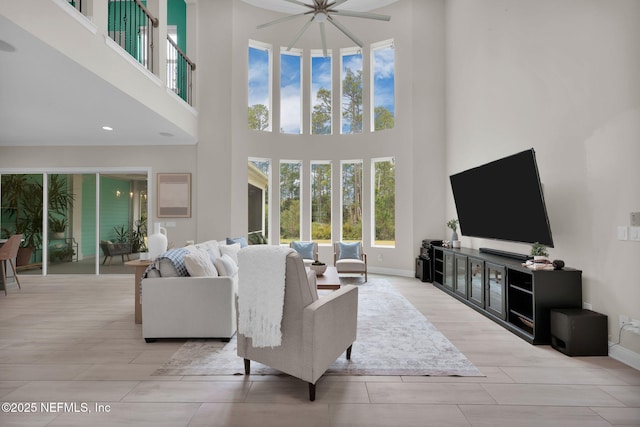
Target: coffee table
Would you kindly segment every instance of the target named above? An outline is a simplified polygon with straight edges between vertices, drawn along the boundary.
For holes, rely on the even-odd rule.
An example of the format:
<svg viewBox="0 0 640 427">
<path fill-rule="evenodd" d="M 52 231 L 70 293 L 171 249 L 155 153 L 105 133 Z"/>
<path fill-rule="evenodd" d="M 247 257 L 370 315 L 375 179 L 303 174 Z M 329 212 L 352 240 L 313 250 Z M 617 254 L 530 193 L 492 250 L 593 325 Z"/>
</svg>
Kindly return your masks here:
<svg viewBox="0 0 640 427">
<path fill-rule="evenodd" d="M 317 289 L 324 289 L 335 290 L 340 289 L 340 279 L 336 267 L 332 266 L 327 266 L 327 268 L 323 275 L 316 277 Z"/>
</svg>

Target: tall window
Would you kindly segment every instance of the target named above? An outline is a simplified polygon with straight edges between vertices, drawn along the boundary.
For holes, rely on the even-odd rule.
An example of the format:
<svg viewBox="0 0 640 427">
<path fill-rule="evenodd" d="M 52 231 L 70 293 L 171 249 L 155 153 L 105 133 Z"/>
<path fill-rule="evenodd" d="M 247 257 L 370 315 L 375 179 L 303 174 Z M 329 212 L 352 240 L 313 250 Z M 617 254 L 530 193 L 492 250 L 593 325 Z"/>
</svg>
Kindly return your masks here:
<svg viewBox="0 0 640 427">
<path fill-rule="evenodd" d="M 322 243 L 331 243 L 331 221 L 332 199 L 331 194 L 332 166 L 330 161 L 322 162 L 311 162 L 311 236 L 312 240 Z"/>
<path fill-rule="evenodd" d="M 341 239 L 347 241 L 357 241 L 362 239 L 362 170 L 363 164 L 361 160 L 347 161 L 342 162 L 342 186 L 341 190 L 342 230 L 342 235 Z"/>
<path fill-rule="evenodd" d="M 280 244 L 288 243 L 294 240 L 300 240 L 300 216 L 301 208 L 300 202 L 301 170 L 301 161 L 283 161 L 280 162 Z"/>
<path fill-rule="evenodd" d="M 250 243 L 255 244 L 264 243 L 268 241 L 269 236 L 268 221 L 269 217 L 268 213 L 269 199 L 269 180 L 271 169 L 271 161 L 267 159 L 255 159 L 249 158 L 248 163 L 248 239 Z"/>
<path fill-rule="evenodd" d="M 271 130 L 271 65 L 271 48 L 267 45 L 257 42 L 251 41 L 248 48 L 248 125 L 249 129 L 267 131 Z"/>
<path fill-rule="evenodd" d="M 331 50 L 328 51 L 328 56 L 322 56 L 322 50 L 311 50 L 311 134 L 320 134 L 327 135 L 332 133 L 332 65 Z"/>
<path fill-rule="evenodd" d="M 285 48 L 281 48 L 280 95 L 280 123 L 282 133 L 298 134 L 302 133 L 302 87 L 301 70 L 302 66 L 301 55 L 299 51 L 294 51 L 286 52 Z"/>
<path fill-rule="evenodd" d="M 371 55 L 372 59 L 371 70 L 372 80 L 372 89 L 371 116 L 373 119 L 371 125 L 371 131 L 375 131 L 393 128 L 395 119 L 395 92 L 394 88 L 395 72 L 395 65 L 393 41 L 387 41 L 372 45 Z"/>
<path fill-rule="evenodd" d="M 363 100 L 362 96 L 363 88 L 362 78 L 363 74 L 362 54 L 359 49 L 341 49 L 342 72 L 341 81 L 341 99 L 342 107 L 341 114 L 342 118 L 341 131 L 342 134 L 362 133 L 363 105 Z"/>
<path fill-rule="evenodd" d="M 395 246 L 395 162 L 393 158 L 372 159 L 372 189 L 373 211 L 372 226 L 373 244 L 377 246 Z"/>
</svg>

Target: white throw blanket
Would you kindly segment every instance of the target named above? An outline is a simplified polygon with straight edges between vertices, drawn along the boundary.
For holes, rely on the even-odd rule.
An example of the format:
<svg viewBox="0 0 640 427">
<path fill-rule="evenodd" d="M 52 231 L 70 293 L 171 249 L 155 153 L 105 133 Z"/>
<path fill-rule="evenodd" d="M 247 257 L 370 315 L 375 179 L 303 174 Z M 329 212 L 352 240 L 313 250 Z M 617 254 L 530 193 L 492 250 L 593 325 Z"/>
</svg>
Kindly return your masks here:
<svg viewBox="0 0 640 427">
<path fill-rule="evenodd" d="M 254 347 L 275 347 L 281 345 L 281 323 L 283 312 L 285 285 L 286 257 L 293 249 L 269 245 L 256 245 L 243 248 L 238 254 L 239 283 L 238 292 L 238 307 L 239 313 L 238 332 L 251 339 Z"/>
</svg>

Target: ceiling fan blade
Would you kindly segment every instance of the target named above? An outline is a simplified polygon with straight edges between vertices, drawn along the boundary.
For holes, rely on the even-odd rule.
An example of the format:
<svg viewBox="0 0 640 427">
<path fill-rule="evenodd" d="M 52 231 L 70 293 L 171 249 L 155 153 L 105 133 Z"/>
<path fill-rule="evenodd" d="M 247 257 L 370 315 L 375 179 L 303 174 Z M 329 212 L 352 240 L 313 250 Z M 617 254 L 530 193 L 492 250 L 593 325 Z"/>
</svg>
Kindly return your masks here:
<svg viewBox="0 0 640 427">
<path fill-rule="evenodd" d="M 337 0 L 329 4 L 328 5 L 327 7 L 330 8 L 334 8 L 332 7 L 338 6 L 344 3 L 349 0 Z"/>
<path fill-rule="evenodd" d="M 291 49 L 297 42 L 302 35 L 308 28 L 313 21 L 315 17 L 311 17 L 311 18 L 301 29 L 296 35 L 292 42 L 289 45 L 286 50 L 290 52 Z"/>
<path fill-rule="evenodd" d="M 313 9 L 314 7 L 314 6 L 303 3 L 297 0 L 283 0 L 285 1 L 302 6 Z"/>
<path fill-rule="evenodd" d="M 279 18 L 265 23 L 257 26 L 256 29 L 260 29 L 273 25 L 290 20 L 294 19 L 300 16 L 303 16 L 308 13 L 306 11 L 305 13 L 301 13 L 293 15 L 291 15 Z"/>
<path fill-rule="evenodd" d="M 361 18 L 372 19 L 384 21 L 390 21 L 391 17 L 388 15 L 384 15 L 364 12 L 346 11 L 339 10 L 335 11 L 332 11 L 333 14 L 341 16 L 345 16 Z"/>
<path fill-rule="evenodd" d="M 328 15 L 327 20 L 331 23 L 361 48 L 363 47 L 363 43 L 353 34 L 341 24 L 332 17 Z"/>
<path fill-rule="evenodd" d="M 327 48 L 325 30 L 325 26 L 324 22 L 320 22 L 319 24 L 321 36 L 322 48 L 323 52 L 323 56 L 326 57 L 328 56 L 327 52 Z"/>
</svg>

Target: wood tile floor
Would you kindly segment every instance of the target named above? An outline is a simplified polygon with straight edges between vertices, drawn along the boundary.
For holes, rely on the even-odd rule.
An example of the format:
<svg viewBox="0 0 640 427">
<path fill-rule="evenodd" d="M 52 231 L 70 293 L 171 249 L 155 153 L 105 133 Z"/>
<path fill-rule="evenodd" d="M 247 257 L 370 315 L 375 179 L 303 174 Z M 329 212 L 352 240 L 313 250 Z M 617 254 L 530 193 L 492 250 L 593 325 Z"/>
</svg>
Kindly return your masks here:
<svg viewBox="0 0 640 427">
<path fill-rule="evenodd" d="M 308 402 L 306 384 L 294 379 L 266 377 L 156 377 L 152 375 L 185 341 L 177 340 L 146 344 L 141 337 L 141 327 L 133 321 L 133 275 L 85 276 L 21 276 L 22 290 L 10 286 L 8 297 L 0 294 L 0 402 L 10 402 L 9 409 L 30 409 L 23 403 L 36 402 L 35 413 L 0 413 L 0 426 L 178 426 L 579 426 L 640 425 L 640 372 L 607 357 L 570 358 L 546 346 L 530 345 L 427 283 L 409 278 L 386 277 L 484 373 L 487 377 L 326 377 L 319 381 L 316 402 Z"/>
</svg>

